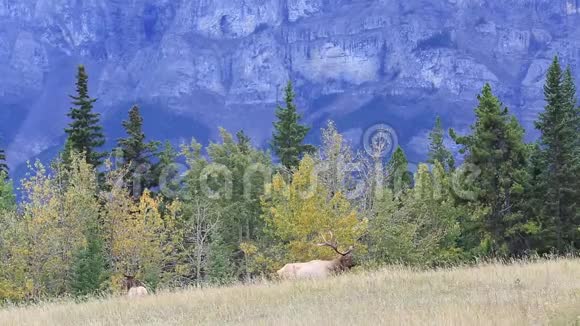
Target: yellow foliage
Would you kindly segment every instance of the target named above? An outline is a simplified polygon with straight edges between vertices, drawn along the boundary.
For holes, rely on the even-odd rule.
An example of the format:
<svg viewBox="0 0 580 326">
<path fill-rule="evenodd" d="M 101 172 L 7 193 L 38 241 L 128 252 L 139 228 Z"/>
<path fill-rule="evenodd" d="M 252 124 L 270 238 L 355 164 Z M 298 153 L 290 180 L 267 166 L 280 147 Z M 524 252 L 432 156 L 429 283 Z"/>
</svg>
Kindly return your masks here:
<svg viewBox="0 0 580 326">
<path fill-rule="evenodd" d="M 26 272 L 26 279 L 24 288 L 28 295 L 35 297 L 46 295 L 57 295 L 69 291 L 69 280 L 74 256 L 86 242 L 84 231 L 89 220 L 97 220 L 99 213 L 99 206 L 95 196 L 97 189 L 96 175 L 92 166 L 87 163 L 82 156 L 74 154 L 71 158 L 70 166 L 66 168 L 62 165 L 57 165 L 50 175 L 41 163 L 34 164 L 33 175 L 23 181 L 23 190 L 26 198 L 22 205 L 23 217 L 20 228 L 27 231 L 21 237 L 20 241 L 11 246 L 13 253 L 10 264 L 13 271 L 20 273 Z"/>
<path fill-rule="evenodd" d="M 294 261 L 304 261 L 312 259 L 331 259 L 337 254 L 327 247 L 320 247 L 315 244 L 322 242 L 322 236 L 332 233 L 339 244 L 339 248 L 345 251 L 351 244 L 359 251 L 365 251 L 364 245 L 358 241 L 367 230 L 367 220 L 358 220 L 356 212 L 342 193 L 338 192 L 331 196 L 328 191 L 318 180 L 315 167 L 315 161 L 307 155 L 302 161 L 291 182 L 288 185 L 280 175 L 276 175 L 273 180 L 271 197 L 262 199 L 262 203 L 269 233 L 283 242 L 287 251 L 285 260 Z"/>
<path fill-rule="evenodd" d="M 121 171 L 116 174 L 113 170 L 110 174 L 109 184 L 112 185 L 110 192 L 106 194 L 105 209 L 105 230 L 108 237 L 107 241 L 114 268 L 114 273 L 121 275 L 125 273 L 140 277 L 147 276 L 159 278 L 165 257 L 165 252 L 166 227 L 160 211 L 161 200 L 152 197 L 150 191 L 146 190 L 136 204 L 127 190 L 121 182 L 115 182 L 117 174 L 123 175 Z M 113 288 L 118 287 L 120 282 L 113 277 L 112 282 Z M 173 223 L 169 223 L 170 228 Z M 170 222 L 174 220 L 169 218 Z M 170 209 L 178 209 L 174 207 Z"/>
<path fill-rule="evenodd" d="M 250 256 L 255 254 L 256 252 L 257 254 L 258 249 L 255 245 L 251 243 L 244 242 L 240 244 L 240 248 L 245 255 Z"/>
</svg>

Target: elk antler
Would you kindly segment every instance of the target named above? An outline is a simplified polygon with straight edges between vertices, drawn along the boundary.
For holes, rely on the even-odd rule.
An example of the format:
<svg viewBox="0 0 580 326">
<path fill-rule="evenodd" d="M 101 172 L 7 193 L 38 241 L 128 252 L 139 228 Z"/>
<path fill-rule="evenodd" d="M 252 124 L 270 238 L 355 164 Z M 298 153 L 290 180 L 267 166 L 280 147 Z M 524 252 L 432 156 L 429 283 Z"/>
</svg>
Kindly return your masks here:
<svg viewBox="0 0 580 326">
<path fill-rule="evenodd" d="M 324 236 L 325 235 L 321 235 L 324 241 L 323 243 L 319 243 L 318 246 L 327 246 L 331 248 L 337 253 L 343 256 L 345 256 L 352 252 L 353 248 L 352 245 L 347 252 L 343 253 L 338 250 L 338 245 L 335 239 L 333 242 L 328 241 Z M 334 238 L 332 231 L 329 231 L 329 233 L 332 241 Z"/>
</svg>

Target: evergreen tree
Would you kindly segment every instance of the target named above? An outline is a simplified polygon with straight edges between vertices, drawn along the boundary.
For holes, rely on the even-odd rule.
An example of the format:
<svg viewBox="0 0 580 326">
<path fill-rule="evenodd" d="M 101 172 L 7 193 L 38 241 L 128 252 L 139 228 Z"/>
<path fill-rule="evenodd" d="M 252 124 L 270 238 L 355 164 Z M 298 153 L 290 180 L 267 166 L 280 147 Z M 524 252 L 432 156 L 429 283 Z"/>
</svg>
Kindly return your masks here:
<svg viewBox="0 0 580 326">
<path fill-rule="evenodd" d="M 579 115 L 576 106 L 576 98 L 574 82 L 569 68 L 564 74 L 556 56 L 548 71 L 547 79 L 544 88 L 544 93 L 547 104 L 544 111 L 540 114 L 536 123 L 536 127 L 541 133 L 540 141 L 541 155 L 538 163 L 543 167 L 540 182 L 543 188 L 536 192 L 543 202 L 542 207 L 542 215 L 545 219 L 544 224 L 550 229 L 548 234 L 552 234 L 553 242 L 551 246 L 562 252 L 571 248 L 578 248 L 580 236 L 578 226 L 580 222 L 578 217 L 579 191 L 580 161 L 579 148 Z"/>
<path fill-rule="evenodd" d="M 243 130 L 241 130 L 236 133 L 236 136 L 238 144 L 239 149 L 242 154 L 248 154 L 252 147 L 251 143 L 251 139 L 247 136 Z"/>
<path fill-rule="evenodd" d="M 238 133 L 236 139 L 224 129 L 220 129 L 221 143 L 211 143 L 206 150 L 212 163 L 227 168 L 217 174 L 213 181 L 217 181 L 215 188 L 210 184 L 213 189 L 219 190 L 224 194 L 230 194 L 213 201 L 220 209 L 220 232 L 222 241 L 230 248 L 238 248 L 240 243 L 254 241 L 262 234 L 264 227 L 263 221 L 260 217 L 261 213 L 261 200 L 265 190 L 264 185 L 270 181 L 271 175 L 271 159 L 266 153 L 251 146 L 249 138 L 244 134 Z M 227 174 L 232 181 L 230 191 L 224 181 Z M 198 181 L 200 177 L 195 177 Z"/>
<path fill-rule="evenodd" d="M 0 174 L 3 173 L 7 176 L 9 171 L 9 170 L 8 166 L 6 162 L 6 158 L 5 151 L 2 149 L 0 149 Z"/>
<path fill-rule="evenodd" d="M 524 210 L 527 216 L 535 219 L 540 227 L 537 233 L 530 240 L 529 246 L 539 253 L 549 253 L 553 247 L 554 241 L 554 229 L 549 225 L 553 224 L 544 216 L 545 212 L 544 206 L 545 202 L 544 193 L 546 189 L 544 174 L 547 168 L 543 152 L 539 143 L 537 142 L 529 145 L 529 158 L 527 167 L 528 181 L 524 188 L 525 194 Z"/>
<path fill-rule="evenodd" d="M 278 106 L 276 110 L 276 116 L 278 121 L 274 123 L 275 129 L 271 145 L 274 152 L 279 158 L 283 166 L 290 170 L 297 167 L 304 154 L 314 152 L 315 148 L 311 145 L 303 144 L 305 138 L 310 129 L 309 127 L 300 124 L 301 117 L 296 108 L 294 101 L 295 95 L 291 81 L 289 81 L 285 90 L 285 108 Z"/>
<path fill-rule="evenodd" d="M 150 187 L 155 186 L 155 178 L 153 174 L 151 160 L 156 154 L 157 149 L 159 145 L 157 142 L 146 142 L 143 130 L 143 119 L 137 106 L 133 106 L 130 110 L 128 120 L 122 122 L 122 124 L 128 136 L 118 140 L 118 148 L 119 148 L 128 171 L 127 180 L 128 186 L 132 188 L 132 193 L 136 198 L 140 197 L 145 187 Z"/>
<path fill-rule="evenodd" d="M 435 265 L 456 262 L 461 256 L 461 250 L 456 247 L 460 229 L 457 221 L 462 212 L 451 197 L 448 187 L 449 184 L 442 165 L 437 161 L 434 165 L 434 171 L 433 176 L 429 171 L 429 167 L 424 164 L 420 164 L 414 179 L 415 183 L 414 188 L 395 197 L 390 188 L 386 190 L 384 196 L 377 201 L 374 217 L 369 223 L 369 232 L 368 236 L 371 241 L 369 248 L 370 256 L 378 262 L 411 264 L 416 265 Z"/>
<path fill-rule="evenodd" d="M 236 280 L 235 275 L 235 268 L 231 258 L 231 250 L 223 240 L 219 230 L 214 233 L 209 246 L 209 258 L 207 270 L 207 277 L 210 284 L 219 285 L 226 285 L 232 283 Z"/>
<path fill-rule="evenodd" d="M 160 191 L 164 192 L 167 194 L 179 191 L 180 184 L 178 179 L 179 171 L 177 165 L 175 164 L 178 156 L 178 153 L 169 141 L 165 141 L 161 149 L 158 153 L 158 162 L 152 167 L 152 176 L 155 185 L 161 187 Z"/>
<path fill-rule="evenodd" d="M 568 66 L 563 75 L 562 86 L 562 91 L 564 103 L 571 111 L 575 111 L 577 103 L 576 94 L 576 88 L 573 76 L 570 67 Z M 575 112 L 570 112 L 574 115 Z"/>
<path fill-rule="evenodd" d="M 0 213 L 14 210 L 16 206 L 15 195 L 13 189 L 12 183 L 8 179 L 6 172 L 0 171 Z"/>
<path fill-rule="evenodd" d="M 523 141 L 524 131 L 514 116 L 510 115 L 508 109 L 504 107 L 498 98 L 494 96 L 490 85 L 486 84 L 478 98 L 479 104 L 475 111 L 477 121 L 471 126 L 472 134 L 467 136 L 459 137 L 452 129 L 450 134 L 457 144 L 462 145 L 460 152 L 466 154 L 465 162 L 477 168 L 481 173 L 474 183 L 477 194 L 477 200 L 480 205 L 486 208 L 487 212 L 483 216 L 482 225 L 485 238 L 481 241 L 489 243 L 489 250 L 497 254 L 515 253 L 527 249 L 521 240 L 526 239 L 535 228 L 534 223 L 525 219 L 520 213 L 523 187 L 527 180 L 526 166 L 528 149 Z"/>
<path fill-rule="evenodd" d="M 412 174 L 409 170 L 408 165 L 408 161 L 404 152 L 402 148 L 398 146 L 387 165 L 387 183 L 389 188 L 394 191 L 395 196 L 402 191 L 410 188 L 412 183 Z"/>
<path fill-rule="evenodd" d="M 65 146 L 64 158 L 66 162 L 69 158 L 72 151 L 79 153 L 84 153 L 88 163 L 96 167 L 100 165 L 105 154 L 97 151 L 98 148 L 104 145 L 105 140 L 100 122 L 100 114 L 93 112 L 93 105 L 97 99 L 90 98 L 88 90 L 88 76 L 84 66 L 80 65 L 78 69 L 76 87 L 77 94 L 71 96 L 73 106 L 67 115 L 72 120 L 69 125 L 65 130 L 68 137 Z"/>
<path fill-rule="evenodd" d="M 94 295 L 100 290 L 105 278 L 106 265 L 104 251 L 104 245 L 97 227 L 94 220 L 87 229 L 86 235 L 87 243 L 85 247 L 81 248 L 77 254 L 73 263 L 72 272 L 71 287 L 75 294 L 79 296 Z"/>
<path fill-rule="evenodd" d="M 431 132 L 429 136 L 430 143 L 428 157 L 428 163 L 433 164 L 436 162 L 440 162 L 447 171 L 453 170 L 455 163 L 454 157 L 450 151 L 445 147 L 444 142 L 444 131 L 442 127 L 442 123 L 439 115 L 436 119 L 434 128 Z"/>
</svg>

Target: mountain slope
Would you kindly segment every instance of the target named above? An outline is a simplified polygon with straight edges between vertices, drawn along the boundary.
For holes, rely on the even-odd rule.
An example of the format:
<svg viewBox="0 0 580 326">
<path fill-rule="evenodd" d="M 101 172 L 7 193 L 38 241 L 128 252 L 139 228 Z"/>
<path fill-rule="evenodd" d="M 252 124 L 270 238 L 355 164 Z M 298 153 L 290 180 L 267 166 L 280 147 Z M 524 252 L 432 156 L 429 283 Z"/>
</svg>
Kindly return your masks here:
<svg viewBox="0 0 580 326">
<path fill-rule="evenodd" d="M 270 134 L 275 103 L 285 82 L 290 78 L 297 84 L 300 105 L 308 122 L 318 128 L 326 118 L 331 118 L 357 142 L 364 129 L 378 122 L 388 122 L 399 134 L 399 140 L 415 161 L 424 156 L 426 131 L 430 128 L 435 114 L 442 114 L 446 125 L 461 129 L 470 123 L 475 95 L 488 80 L 505 103 L 516 112 L 528 130 L 533 130 L 532 120 L 543 106 L 542 87 L 544 74 L 553 55 L 560 54 L 563 62 L 576 67 L 580 58 L 580 0 L 440 0 L 246 0 L 242 1 L 210 0 L 0 0 L 0 146 L 7 147 L 11 165 L 17 165 L 44 152 L 61 146 L 68 107 L 68 95 L 74 90 L 75 65 L 86 64 L 90 73 L 92 94 L 99 98 L 97 106 L 110 130 L 120 129 L 120 116 L 135 102 L 152 109 L 156 115 L 187 122 L 161 135 L 176 142 L 194 136 L 205 138 L 215 136 L 219 125 L 233 130 L 243 128 L 261 145 Z M 146 121 L 154 131 L 159 121 Z"/>
</svg>

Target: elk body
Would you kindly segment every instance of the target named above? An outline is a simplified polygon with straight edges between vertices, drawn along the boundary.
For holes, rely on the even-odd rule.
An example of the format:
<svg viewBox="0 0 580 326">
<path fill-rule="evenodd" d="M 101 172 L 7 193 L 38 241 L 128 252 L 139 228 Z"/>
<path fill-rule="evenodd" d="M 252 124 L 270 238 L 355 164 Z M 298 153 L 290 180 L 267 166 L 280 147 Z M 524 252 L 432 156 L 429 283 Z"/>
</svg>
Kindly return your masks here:
<svg viewBox="0 0 580 326">
<path fill-rule="evenodd" d="M 142 282 L 138 280 L 133 276 L 126 275 L 124 274 L 125 279 L 123 283 L 124 286 L 127 291 L 127 295 L 129 298 L 142 297 L 148 295 L 148 291 L 147 290 Z"/>
<path fill-rule="evenodd" d="M 127 294 L 128 297 L 131 298 L 147 296 L 148 294 L 148 292 L 146 288 L 142 286 L 138 286 L 140 287 L 134 287 L 130 289 L 129 290 Z"/>
<path fill-rule="evenodd" d="M 340 256 L 332 260 L 313 260 L 309 262 L 299 263 L 291 263 L 287 264 L 277 272 L 280 278 L 285 279 L 296 279 L 319 278 L 325 278 L 335 273 L 346 271 L 354 266 L 354 263 L 352 255 L 353 247 L 351 246 L 348 251 L 343 253 L 339 251 L 336 244 L 326 242 L 317 245 L 322 246 L 327 246 L 333 249 Z"/>
</svg>

